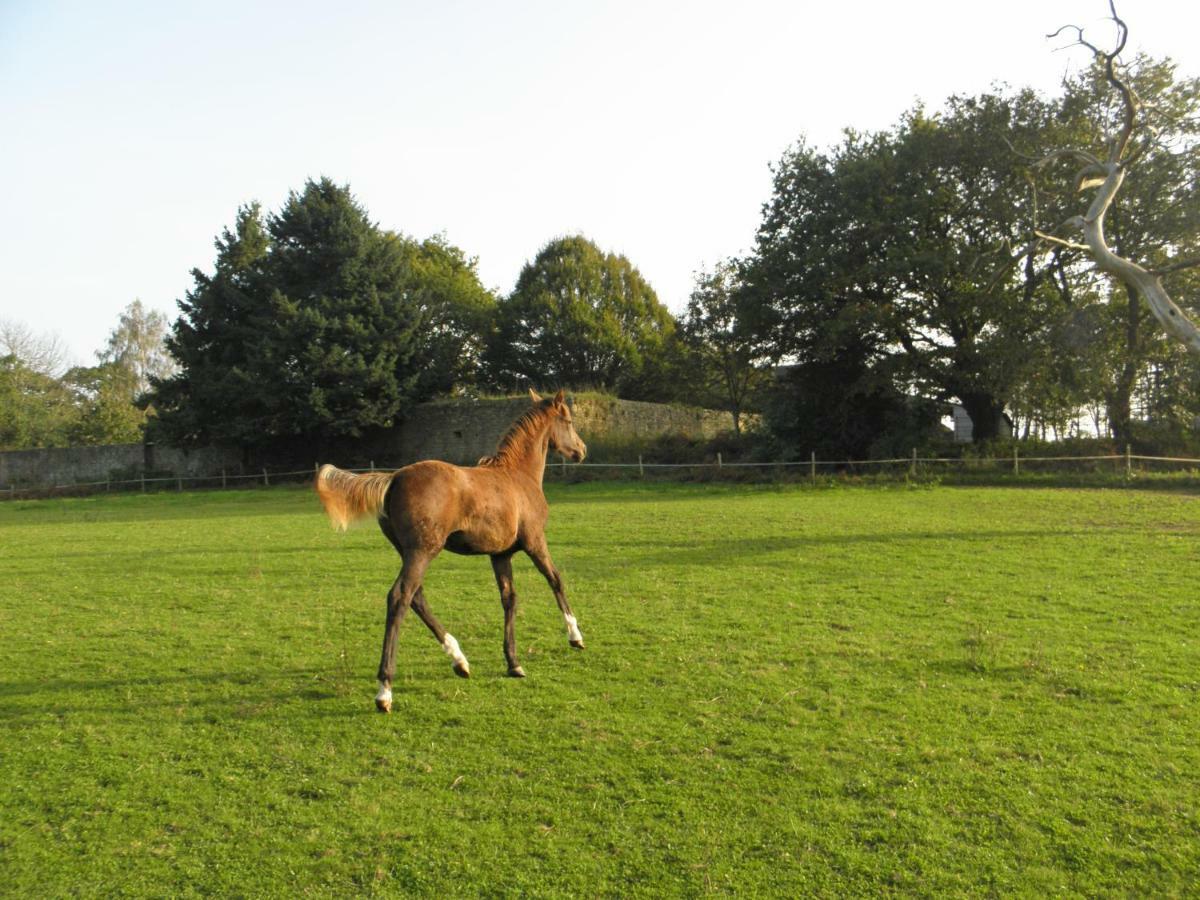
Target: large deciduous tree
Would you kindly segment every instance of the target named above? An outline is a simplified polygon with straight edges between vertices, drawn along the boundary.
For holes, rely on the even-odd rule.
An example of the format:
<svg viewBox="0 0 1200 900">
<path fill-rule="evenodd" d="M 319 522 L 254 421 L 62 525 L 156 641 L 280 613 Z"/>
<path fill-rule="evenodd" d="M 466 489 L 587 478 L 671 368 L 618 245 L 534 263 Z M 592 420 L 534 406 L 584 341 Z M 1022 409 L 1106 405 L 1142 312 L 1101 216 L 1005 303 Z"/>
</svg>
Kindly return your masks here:
<svg viewBox="0 0 1200 900">
<path fill-rule="evenodd" d="M 629 394 L 644 373 L 662 355 L 674 327 L 674 320 L 636 268 L 623 256 L 601 251 L 593 242 L 579 235 L 551 240 L 522 271 L 512 294 L 499 303 L 496 328 L 489 341 L 488 364 L 494 384 L 507 390 L 525 383 L 605 388 Z"/>
<path fill-rule="evenodd" d="M 1031 91 L 949 98 L 944 111 L 933 116 L 918 107 L 890 131 L 866 136 L 851 133 L 826 156 L 802 146 L 787 154 L 775 170 L 775 194 L 766 206 L 749 277 L 773 311 L 768 321 L 781 354 L 799 365 L 798 387 L 806 367 L 814 373 L 813 390 L 828 403 L 875 408 L 864 397 L 914 394 L 940 401 L 959 400 L 971 415 L 977 440 L 1000 434 L 1005 407 L 1029 371 L 1030 348 L 1065 311 L 1058 274 L 1062 259 L 1037 257 L 1024 239 L 1031 210 L 1023 163 L 1012 155 L 1011 146 L 1029 147 L 1057 126 L 1052 107 Z M 840 383 L 842 391 L 828 394 L 828 387 Z M 851 420 L 853 412 L 833 418 Z"/>
</svg>

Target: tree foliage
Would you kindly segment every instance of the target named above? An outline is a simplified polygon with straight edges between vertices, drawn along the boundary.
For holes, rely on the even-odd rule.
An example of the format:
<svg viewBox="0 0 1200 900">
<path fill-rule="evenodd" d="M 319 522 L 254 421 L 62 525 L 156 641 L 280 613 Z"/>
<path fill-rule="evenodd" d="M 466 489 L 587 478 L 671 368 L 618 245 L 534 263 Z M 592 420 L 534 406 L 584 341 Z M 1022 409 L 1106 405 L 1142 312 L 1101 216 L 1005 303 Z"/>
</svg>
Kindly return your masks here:
<svg viewBox="0 0 1200 900">
<path fill-rule="evenodd" d="M 128 373 L 127 383 L 131 401 L 150 390 L 152 380 L 168 378 L 175 370 L 176 366 L 166 347 L 165 342 L 169 327 L 167 317 L 161 312 L 148 309 L 137 298 L 119 315 L 118 324 L 110 334 L 105 347 L 96 354 L 101 365 L 113 365 Z"/>
<path fill-rule="evenodd" d="M 181 367 L 177 375 L 155 382 L 160 432 L 177 443 L 209 442 L 256 447 L 335 439 L 391 424 L 405 403 L 416 400 L 422 363 L 420 332 L 423 312 L 414 286 L 411 253 L 404 241 L 377 228 L 347 188 L 322 178 L 291 194 L 279 213 L 265 218 L 257 203 L 240 209 L 233 230 L 226 229 L 216 242 L 217 256 L 214 274 L 193 271 L 195 286 L 180 304 L 182 312 L 167 344 Z"/>
<path fill-rule="evenodd" d="M 754 326 L 757 320 L 752 308 L 753 298 L 742 282 L 738 264 L 734 261 L 726 261 L 698 274 L 680 329 L 689 354 L 688 387 L 692 403 L 726 409 L 731 413 L 736 433 L 741 434 L 741 418 L 757 391 L 767 381 L 771 352 L 768 343 Z"/>
<path fill-rule="evenodd" d="M 1200 206 L 1194 200 L 1200 184 L 1200 80 L 1179 78 L 1174 63 L 1139 55 L 1120 74 L 1140 101 L 1142 142 L 1137 161 L 1127 167 L 1119 193 L 1114 194 L 1105 217 L 1105 235 L 1112 250 L 1120 257 L 1138 261 L 1152 269 L 1167 267 L 1177 258 L 1200 258 Z M 1148 305 L 1133 285 L 1096 278 L 1078 264 L 1072 276 L 1078 287 L 1090 289 L 1095 302 L 1107 301 L 1107 308 L 1096 314 L 1103 327 L 1088 350 L 1092 359 L 1090 388 L 1104 406 L 1114 438 L 1123 445 L 1133 440 L 1136 417 L 1168 418 L 1180 423 L 1196 414 L 1176 406 L 1164 406 L 1148 400 L 1168 369 L 1174 374 L 1168 379 L 1180 384 L 1197 377 L 1197 363 L 1167 346 L 1169 339 L 1155 321 Z M 1103 59 L 1065 84 L 1059 117 L 1076 124 L 1069 142 L 1058 145 L 1085 148 L 1101 156 L 1120 129 L 1127 110 L 1121 96 L 1110 84 Z M 1175 297 L 1196 297 L 1200 283 L 1195 269 L 1165 272 L 1162 281 Z M 1051 166 L 1054 177 L 1039 180 L 1040 190 L 1072 183 L 1066 173 Z M 1091 269 L 1090 253 L 1079 258 Z M 1043 149 L 1055 147 L 1049 134 Z"/>
<path fill-rule="evenodd" d="M 36 368 L 12 353 L 0 356 L 0 450 L 63 446 L 69 445 L 71 428 L 77 419 L 77 413 L 70 390 L 60 380 Z"/>
<path fill-rule="evenodd" d="M 476 261 L 438 235 L 422 241 L 394 235 L 390 238 L 399 242 L 408 270 L 412 295 L 420 313 L 422 323 L 418 355 L 421 360 L 417 391 L 420 396 L 470 391 L 479 385 L 487 337 L 491 331 L 498 310 L 495 294 L 480 283 Z"/>
<path fill-rule="evenodd" d="M 1029 350 L 1065 311 L 1054 275 L 1060 259 L 1038 260 L 1022 248 L 1031 212 L 1024 165 L 1010 148 L 1030 145 L 1056 126 L 1052 108 L 1031 91 L 951 98 L 937 116 L 917 107 L 889 131 L 867 136 L 851 133 L 827 156 L 801 146 L 785 157 L 776 171 L 775 194 L 767 206 L 751 270 L 761 292 L 771 298 L 780 352 L 824 372 L 814 389 L 839 366 L 845 392 L 853 396 L 859 381 L 868 396 L 883 386 L 941 401 L 958 400 L 969 410 L 980 438 L 996 435 L 1004 408 L 1028 372 Z"/>
<path fill-rule="evenodd" d="M 623 256 L 603 252 L 592 242 L 578 235 L 551 240 L 522 271 L 512 294 L 499 303 L 496 328 L 488 345 L 488 367 L 495 385 L 510 389 L 524 383 L 608 388 L 635 395 L 643 375 L 661 362 L 674 329 L 674 320 L 636 268 Z"/>
</svg>

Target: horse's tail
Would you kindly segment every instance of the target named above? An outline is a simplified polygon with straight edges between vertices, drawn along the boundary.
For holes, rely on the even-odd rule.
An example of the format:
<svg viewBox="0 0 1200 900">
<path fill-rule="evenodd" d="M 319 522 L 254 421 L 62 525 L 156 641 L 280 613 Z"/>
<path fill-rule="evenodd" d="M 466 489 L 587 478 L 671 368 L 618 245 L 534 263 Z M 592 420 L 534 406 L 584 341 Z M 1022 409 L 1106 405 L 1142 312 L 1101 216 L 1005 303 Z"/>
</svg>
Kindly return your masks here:
<svg viewBox="0 0 1200 900">
<path fill-rule="evenodd" d="M 384 507 L 387 492 L 395 475 L 393 471 L 358 474 L 342 470 L 330 464 L 324 464 L 317 472 L 314 486 L 324 508 L 335 529 L 345 531 L 351 523 L 368 516 L 378 516 Z"/>
</svg>

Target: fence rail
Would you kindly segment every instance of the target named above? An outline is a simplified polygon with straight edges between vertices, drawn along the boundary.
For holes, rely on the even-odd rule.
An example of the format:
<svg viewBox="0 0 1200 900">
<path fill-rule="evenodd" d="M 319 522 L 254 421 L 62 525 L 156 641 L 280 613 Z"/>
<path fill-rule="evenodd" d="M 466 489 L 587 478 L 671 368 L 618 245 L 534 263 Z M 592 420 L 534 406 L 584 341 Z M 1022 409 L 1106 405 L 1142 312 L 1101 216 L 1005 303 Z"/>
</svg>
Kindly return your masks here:
<svg viewBox="0 0 1200 900">
<path fill-rule="evenodd" d="M 1001 467 L 1010 469 L 1014 475 L 1020 475 L 1022 465 L 1112 462 L 1128 477 L 1133 477 L 1135 466 L 1148 463 L 1200 468 L 1200 459 L 1181 457 L 1162 457 L 1130 453 L 1082 456 L 1021 456 L 1018 449 L 1011 457 L 921 457 L 914 451 L 911 456 L 879 459 L 842 460 L 819 460 L 813 453 L 808 460 L 752 462 L 724 462 L 719 452 L 715 461 L 675 463 L 646 462 L 639 456 L 637 462 L 548 463 L 547 472 L 553 476 L 565 476 L 574 471 L 636 471 L 644 477 L 647 471 L 686 470 L 711 470 L 717 472 L 728 470 L 806 471 L 814 481 L 818 473 L 830 470 L 856 472 L 874 467 L 907 466 L 914 476 L 922 466 L 929 468 L 958 466 L 977 470 Z M 152 490 L 216 487 L 227 488 L 248 482 L 270 486 L 272 481 L 292 483 L 312 478 L 317 470 L 311 469 L 272 471 L 263 468 L 257 472 L 236 474 L 151 476 L 58 484 L 0 486 L 0 499 L 60 494 L 109 492 L 115 490 Z M 394 467 L 373 465 L 349 470 L 355 472 L 367 472 Z"/>
</svg>

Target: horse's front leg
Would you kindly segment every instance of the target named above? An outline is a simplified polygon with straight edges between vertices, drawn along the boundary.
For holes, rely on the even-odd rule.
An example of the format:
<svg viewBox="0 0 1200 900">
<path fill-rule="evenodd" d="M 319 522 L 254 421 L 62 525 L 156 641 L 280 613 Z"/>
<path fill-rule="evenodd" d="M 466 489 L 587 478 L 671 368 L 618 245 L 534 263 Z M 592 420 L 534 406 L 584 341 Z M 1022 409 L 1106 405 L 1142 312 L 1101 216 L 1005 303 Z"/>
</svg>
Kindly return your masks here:
<svg viewBox="0 0 1200 900">
<path fill-rule="evenodd" d="M 543 539 L 526 547 L 526 552 L 550 585 L 566 625 L 570 645 L 578 649 L 584 649 L 584 641 L 576 619 L 566 598 L 563 579 L 551 560 L 548 548 Z"/>
<path fill-rule="evenodd" d="M 422 555 L 414 554 L 405 558 L 400 573 L 388 594 L 385 631 L 378 674 L 379 687 L 375 700 L 377 709 L 382 712 L 390 712 L 392 704 L 392 683 L 395 673 L 395 653 L 399 626 L 421 584 L 429 559 Z"/>
<path fill-rule="evenodd" d="M 504 651 L 508 667 L 508 676 L 513 677 L 525 677 L 525 674 L 517 659 L 515 640 L 515 613 L 517 599 L 513 584 L 511 561 L 511 553 L 490 556 L 504 612 Z"/>
</svg>

